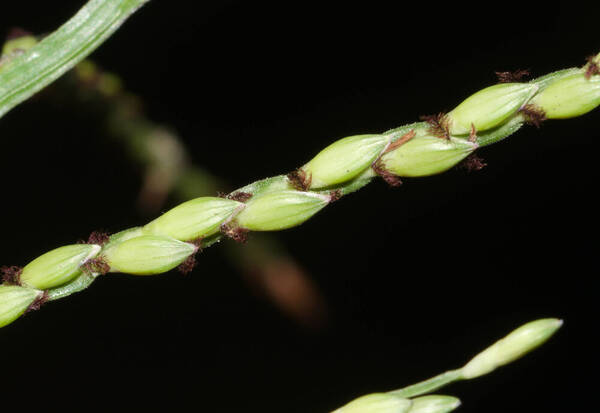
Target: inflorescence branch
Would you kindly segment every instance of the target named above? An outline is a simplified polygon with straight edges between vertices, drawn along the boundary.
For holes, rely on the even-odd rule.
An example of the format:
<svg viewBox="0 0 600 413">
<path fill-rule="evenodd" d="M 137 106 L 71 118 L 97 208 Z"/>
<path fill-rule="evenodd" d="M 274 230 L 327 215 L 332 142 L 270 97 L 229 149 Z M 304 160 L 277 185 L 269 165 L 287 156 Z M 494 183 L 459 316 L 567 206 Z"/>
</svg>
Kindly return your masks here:
<svg viewBox="0 0 600 413">
<path fill-rule="evenodd" d="M 591 59 L 581 68 L 566 69 L 526 82 L 510 82 L 505 80 L 520 79 L 525 73 L 499 75 L 502 82 L 486 88 L 470 96 L 450 112 L 424 117 L 424 121 L 403 126 L 383 133 L 350 136 L 334 142 L 301 167 L 290 173 L 260 180 L 226 195 L 196 198 L 179 205 L 144 226 L 132 228 L 109 236 L 97 233 L 90 237 L 87 242 L 60 247 L 38 257 L 22 268 L 13 266 L 2 267 L 3 283 L 0 287 L 0 327 L 9 324 L 27 311 L 39 307 L 40 303 L 59 299 L 88 287 L 99 275 L 118 272 L 139 275 L 159 274 L 178 267 L 188 273 L 196 262 L 195 255 L 224 236 L 243 243 L 251 231 L 276 231 L 298 226 L 331 203 L 361 188 L 379 176 L 393 186 L 399 185 L 402 177 L 420 177 L 438 174 L 464 162 L 467 168 L 478 170 L 486 164 L 474 154 L 477 149 L 506 138 L 527 122 L 539 126 L 543 120 L 571 118 L 585 114 L 600 105 L 599 55 Z"/>
</svg>

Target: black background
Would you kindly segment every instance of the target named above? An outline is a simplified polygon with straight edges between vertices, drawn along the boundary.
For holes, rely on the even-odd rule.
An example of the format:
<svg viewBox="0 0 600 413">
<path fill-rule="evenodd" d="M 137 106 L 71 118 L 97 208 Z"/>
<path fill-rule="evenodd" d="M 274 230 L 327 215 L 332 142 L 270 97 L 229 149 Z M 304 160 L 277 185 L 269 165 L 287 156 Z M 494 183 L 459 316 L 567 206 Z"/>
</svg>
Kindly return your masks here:
<svg viewBox="0 0 600 413">
<path fill-rule="evenodd" d="M 0 330 L 0 395 L 22 403 L 22 409 L 58 407 L 79 410 L 101 405 L 118 411 L 133 407 L 151 409 L 169 403 L 169 411 L 327 412 L 364 393 L 394 389 L 461 365 L 471 356 L 518 325 L 540 317 L 563 317 L 566 325 L 547 345 L 516 363 L 478 380 L 456 384 L 440 392 L 462 398 L 461 412 L 595 411 L 596 329 L 598 203 L 596 199 L 600 131 L 598 110 L 577 119 L 546 122 L 540 130 L 529 126 L 503 142 L 480 151 L 489 166 L 475 174 L 456 169 L 435 177 L 405 180 L 403 187 L 392 189 L 379 181 L 331 206 L 300 227 L 279 233 L 281 241 L 320 286 L 330 308 L 330 322 L 319 331 L 300 327 L 250 290 L 217 247 L 206 250 L 191 277 L 173 273 L 154 277 L 108 276 L 81 293 L 51 304 Z M 121 76 L 129 89 L 143 97 L 152 119 L 173 126 L 185 139 L 194 160 L 238 186 L 300 166 L 333 140 L 352 134 L 378 132 L 416 120 L 419 115 L 449 110 L 474 91 L 495 82 L 494 70 L 531 69 L 533 76 L 583 64 L 585 57 L 600 51 L 597 24 L 600 7 L 583 2 L 565 2 L 558 5 L 510 2 L 449 4 L 386 2 L 188 2 L 152 0 L 92 55 L 96 62 Z M 76 241 L 99 227 L 115 231 L 147 222 L 134 207 L 141 179 L 138 168 L 82 114 L 39 97 L 16 108 L 0 120 L 1 240 L 0 263 L 22 265 L 49 249 Z M 39 2 L 25 0 L 1 7 L 0 35 L 17 25 L 39 34 L 51 31 L 83 5 L 83 1 Z"/>
</svg>

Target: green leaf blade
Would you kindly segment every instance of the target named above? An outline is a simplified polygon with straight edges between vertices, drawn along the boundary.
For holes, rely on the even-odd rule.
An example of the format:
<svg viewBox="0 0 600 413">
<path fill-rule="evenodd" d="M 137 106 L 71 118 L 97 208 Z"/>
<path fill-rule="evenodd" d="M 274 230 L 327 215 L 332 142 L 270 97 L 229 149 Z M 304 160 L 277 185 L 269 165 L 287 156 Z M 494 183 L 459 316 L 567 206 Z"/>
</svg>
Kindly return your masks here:
<svg viewBox="0 0 600 413">
<path fill-rule="evenodd" d="M 58 29 L 20 56 L 16 57 L 0 70 L 0 118 L 10 110 L 55 80 L 86 57 L 116 31 L 128 17 L 149 0 L 90 0 L 78 13 Z"/>
</svg>

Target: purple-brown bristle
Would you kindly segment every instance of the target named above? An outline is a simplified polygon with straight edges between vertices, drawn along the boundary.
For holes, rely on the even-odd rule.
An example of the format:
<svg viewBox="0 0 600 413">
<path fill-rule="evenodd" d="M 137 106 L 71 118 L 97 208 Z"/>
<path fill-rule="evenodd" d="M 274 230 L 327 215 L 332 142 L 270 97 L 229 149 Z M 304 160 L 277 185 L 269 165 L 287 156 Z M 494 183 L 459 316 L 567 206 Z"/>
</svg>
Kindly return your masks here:
<svg viewBox="0 0 600 413">
<path fill-rule="evenodd" d="M 524 114 L 527 122 L 528 123 L 537 127 L 540 128 L 542 122 L 546 120 L 546 115 L 544 110 L 533 104 L 528 104 L 524 106 L 518 111 Z"/>
<path fill-rule="evenodd" d="M 600 74 L 600 66 L 595 61 L 595 56 L 590 56 L 587 58 L 587 62 L 588 66 L 585 73 L 585 78 L 589 80 L 593 75 L 595 75 Z"/>
<path fill-rule="evenodd" d="M 509 71 L 505 72 L 495 72 L 498 78 L 498 83 L 514 83 L 519 82 L 525 77 L 530 75 L 530 70 L 517 70 L 512 72 Z"/>
<path fill-rule="evenodd" d="M 185 275 L 189 274 L 194 268 L 197 262 L 195 256 L 195 254 L 192 254 L 184 261 L 180 264 L 177 268 L 178 271 Z"/>
<path fill-rule="evenodd" d="M 20 277 L 22 273 L 22 267 L 16 266 L 2 266 L 0 269 L 0 273 L 2 273 L 2 280 L 4 284 L 9 285 L 21 285 Z"/>
<path fill-rule="evenodd" d="M 308 176 L 305 171 L 299 168 L 294 171 L 287 174 L 287 177 L 291 185 L 296 189 L 301 191 L 305 191 L 309 189 L 312 181 L 312 175 L 308 174 Z"/>
<path fill-rule="evenodd" d="M 383 179 L 387 183 L 391 186 L 396 187 L 402 185 L 401 179 L 396 175 L 388 171 L 385 167 L 381 161 L 377 161 L 372 167 L 373 171 Z"/>
<path fill-rule="evenodd" d="M 25 311 L 25 314 L 31 311 L 35 311 L 40 309 L 48 300 L 49 299 L 49 295 L 47 291 L 44 291 L 42 295 L 36 298 L 28 307 Z"/>
<path fill-rule="evenodd" d="M 196 246 L 196 251 L 188 257 L 177 267 L 178 271 L 185 275 L 191 272 L 194 268 L 197 262 L 196 257 L 196 253 L 202 252 L 202 248 L 203 236 L 195 239 L 188 242 Z"/>
<path fill-rule="evenodd" d="M 392 143 L 385 149 L 384 153 L 387 153 L 392 151 L 403 145 L 405 143 L 411 140 L 416 134 L 415 130 L 411 130 L 405 134 Z"/>
<path fill-rule="evenodd" d="M 340 199 L 343 195 L 341 190 L 340 189 L 336 189 L 329 192 L 329 203 L 335 202 L 336 201 Z"/>
<path fill-rule="evenodd" d="M 191 243 L 197 247 L 197 251 L 195 252 L 202 252 L 203 248 L 203 244 L 204 237 L 199 237 L 197 238 L 187 242 Z"/>
<path fill-rule="evenodd" d="M 484 163 L 483 159 L 474 153 L 471 153 L 459 166 L 465 169 L 469 172 L 476 171 L 478 171 L 484 168 L 488 164 Z"/>
<path fill-rule="evenodd" d="M 420 116 L 420 120 L 427 122 L 429 126 L 428 130 L 432 135 L 442 139 L 450 140 L 449 123 L 449 119 L 446 113 L 441 112 L 433 115 L 426 115 Z"/>
<path fill-rule="evenodd" d="M 246 192 L 241 191 L 237 191 L 235 192 L 230 194 L 226 196 L 226 198 L 232 200 L 240 202 L 245 202 L 250 199 L 253 195 L 253 194 Z"/>
<path fill-rule="evenodd" d="M 471 128 L 468 140 L 469 142 L 476 143 L 477 141 L 477 132 L 474 124 L 472 122 L 471 124 Z"/>
<path fill-rule="evenodd" d="M 99 256 L 93 258 L 89 260 L 83 264 L 83 269 L 89 273 L 95 273 L 99 274 L 104 275 L 110 271 L 110 266 L 106 260 L 106 257 L 102 255 L 97 255 Z"/>
<path fill-rule="evenodd" d="M 102 246 L 107 243 L 110 239 L 110 235 L 106 232 L 100 231 L 93 231 L 89 236 L 87 242 L 87 244 L 93 244 Z"/>
<path fill-rule="evenodd" d="M 245 243 L 247 240 L 247 235 L 249 232 L 249 230 L 241 227 L 228 224 L 222 224 L 220 228 L 221 232 L 226 236 L 232 239 L 237 242 L 241 243 Z"/>
</svg>

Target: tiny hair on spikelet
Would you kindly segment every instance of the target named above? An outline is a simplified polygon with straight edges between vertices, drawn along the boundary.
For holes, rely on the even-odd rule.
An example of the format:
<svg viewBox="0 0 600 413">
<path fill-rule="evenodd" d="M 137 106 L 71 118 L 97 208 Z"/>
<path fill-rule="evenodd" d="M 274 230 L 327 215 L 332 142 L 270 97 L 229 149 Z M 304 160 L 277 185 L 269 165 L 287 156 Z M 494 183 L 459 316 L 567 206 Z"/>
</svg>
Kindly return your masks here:
<svg viewBox="0 0 600 413">
<path fill-rule="evenodd" d="M 373 171 L 378 175 L 389 185 L 393 187 L 397 187 L 402 185 L 402 180 L 396 175 L 388 171 L 380 160 L 379 160 L 372 165 Z"/>
<path fill-rule="evenodd" d="M 287 174 L 287 177 L 291 185 L 296 189 L 301 191 L 305 191 L 309 189 L 312 181 L 312 175 L 308 174 L 303 170 L 299 168 L 294 171 Z"/>
<path fill-rule="evenodd" d="M 87 242 L 87 244 L 94 244 L 98 245 L 103 246 L 110 240 L 110 235 L 108 232 L 102 231 L 93 231 L 89 236 Z"/>
<path fill-rule="evenodd" d="M 42 295 L 36 298 L 29 306 L 25 311 L 25 313 L 28 313 L 32 311 L 36 311 L 38 310 L 48 301 L 49 297 L 49 293 L 45 290 Z"/>
<path fill-rule="evenodd" d="M 197 263 L 196 255 L 203 251 L 202 244 L 204 237 L 200 237 L 196 239 L 191 241 L 189 241 L 197 247 L 197 249 L 195 253 L 191 255 L 178 266 L 177 270 L 184 275 L 189 274 L 195 267 Z"/>
<path fill-rule="evenodd" d="M 449 119 L 446 113 L 442 112 L 432 115 L 424 115 L 420 116 L 420 120 L 425 121 L 429 126 L 428 130 L 432 135 L 442 139 L 450 140 L 450 130 Z"/>
<path fill-rule="evenodd" d="M 597 64 L 595 60 L 595 56 L 589 56 L 587 59 L 587 68 L 585 74 L 585 78 L 589 80 L 593 75 L 597 75 L 600 74 L 600 65 Z"/>
<path fill-rule="evenodd" d="M 221 233 L 239 243 L 246 243 L 249 230 L 238 226 L 229 223 L 225 224 L 222 224 L 220 228 Z"/>
<path fill-rule="evenodd" d="M 536 127 L 536 128 L 540 128 L 543 121 L 547 120 L 545 112 L 537 106 L 533 104 L 528 104 L 524 106 L 518 111 L 524 114 L 527 123 L 532 125 Z"/>
<path fill-rule="evenodd" d="M 523 78 L 524 78 L 530 75 L 530 70 L 517 70 L 510 72 L 511 71 L 503 72 L 495 72 L 499 83 L 514 83 L 521 82 Z"/>
<path fill-rule="evenodd" d="M 104 275 L 110 272 L 111 268 L 106 259 L 105 255 L 99 255 L 89 260 L 82 265 L 84 271 L 90 274 L 99 274 Z"/>
<path fill-rule="evenodd" d="M 416 133 L 414 129 L 413 129 L 408 132 L 390 144 L 379 156 L 373 163 L 371 167 L 374 172 L 378 175 L 389 185 L 393 187 L 397 187 L 403 184 L 401 179 L 396 175 L 387 170 L 384 165 L 381 158 L 383 154 L 390 152 L 398 148 L 415 137 Z"/>
<path fill-rule="evenodd" d="M 329 203 L 332 203 L 338 201 L 343 195 L 342 191 L 340 189 L 336 189 L 329 192 Z"/>
<path fill-rule="evenodd" d="M 476 154 L 472 153 L 465 159 L 460 163 L 459 167 L 464 169 L 468 172 L 478 171 L 482 169 L 487 166 L 483 159 Z"/>
<path fill-rule="evenodd" d="M 22 272 L 22 267 L 16 266 L 0 266 L 0 272 L 2 275 L 2 282 L 7 285 L 21 285 L 20 277 Z"/>
<path fill-rule="evenodd" d="M 195 254 L 193 254 L 190 256 L 177 267 L 177 270 L 184 275 L 186 275 L 190 273 L 195 267 L 197 263 L 196 259 Z"/>
<path fill-rule="evenodd" d="M 240 191 L 236 191 L 226 196 L 226 198 L 232 200 L 244 203 L 245 202 L 249 200 L 253 195 L 253 194 L 246 192 Z"/>
</svg>

